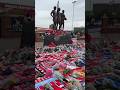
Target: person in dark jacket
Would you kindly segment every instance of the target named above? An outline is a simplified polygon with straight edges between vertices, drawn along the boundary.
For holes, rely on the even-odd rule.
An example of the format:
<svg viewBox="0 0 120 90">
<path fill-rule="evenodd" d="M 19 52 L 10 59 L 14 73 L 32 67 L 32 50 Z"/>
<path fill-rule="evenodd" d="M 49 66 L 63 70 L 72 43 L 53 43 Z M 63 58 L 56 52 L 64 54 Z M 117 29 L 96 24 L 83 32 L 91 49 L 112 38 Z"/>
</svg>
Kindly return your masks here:
<svg viewBox="0 0 120 90">
<path fill-rule="evenodd" d="M 26 15 L 28 16 L 24 18 L 23 26 L 22 33 L 21 46 L 21 48 L 26 47 L 30 47 L 34 46 L 35 40 L 33 39 L 35 39 L 34 35 L 35 37 L 35 33 L 34 29 L 35 31 L 34 24 L 34 19 L 33 21 L 29 15 Z"/>
</svg>

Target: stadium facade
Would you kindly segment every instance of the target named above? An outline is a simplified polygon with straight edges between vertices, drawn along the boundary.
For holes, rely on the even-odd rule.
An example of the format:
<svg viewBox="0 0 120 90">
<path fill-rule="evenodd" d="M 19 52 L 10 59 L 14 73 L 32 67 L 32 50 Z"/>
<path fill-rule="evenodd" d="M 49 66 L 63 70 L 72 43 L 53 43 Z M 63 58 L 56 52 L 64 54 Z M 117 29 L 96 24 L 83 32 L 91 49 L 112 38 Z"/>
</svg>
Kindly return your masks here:
<svg viewBox="0 0 120 90">
<path fill-rule="evenodd" d="M 0 38 L 12 38 L 21 37 L 22 25 L 22 21 L 25 15 L 26 16 L 28 12 L 31 16 L 31 17 L 33 16 L 34 18 L 34 0 L 0 0 Z M 17 24 L 16 22 L 17 19 Z"/>
<path fill-rule="evenodd" d="M 101 28 L 101 32 L 104 33 L 114 33 L 112 32 L 116 33 L 120 33 L 120 15 L 119 17 L 120 13 L 119 11 L 120 5 L 120 0 L 91 0 L 87 3 L 86 10 L 87 16 L 90 16 L 94 18 L 93 20 L 95 20 L 94 23 L 97 24 L 96 27 L 97 29 L 98 27 Z M 98 25 L 99 24 L 101 25 Z"/>
</svg>

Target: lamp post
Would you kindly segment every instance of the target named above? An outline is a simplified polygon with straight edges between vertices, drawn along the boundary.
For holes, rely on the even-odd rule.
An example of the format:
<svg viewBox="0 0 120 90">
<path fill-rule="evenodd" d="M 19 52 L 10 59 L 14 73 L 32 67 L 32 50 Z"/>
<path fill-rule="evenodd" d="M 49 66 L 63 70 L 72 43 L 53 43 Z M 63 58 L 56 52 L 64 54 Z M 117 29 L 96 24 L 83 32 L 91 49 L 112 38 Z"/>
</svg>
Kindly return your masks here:
<svg viewBox="0 0 120 90">
<path fill-rule="evenodd" d="M 78 1 L 75 0 L 72 2 L 73 6 L 73 11 L 72 22 L 72 28 L 74 31 L 74 11 L 75 3 Z"/>
</svg>

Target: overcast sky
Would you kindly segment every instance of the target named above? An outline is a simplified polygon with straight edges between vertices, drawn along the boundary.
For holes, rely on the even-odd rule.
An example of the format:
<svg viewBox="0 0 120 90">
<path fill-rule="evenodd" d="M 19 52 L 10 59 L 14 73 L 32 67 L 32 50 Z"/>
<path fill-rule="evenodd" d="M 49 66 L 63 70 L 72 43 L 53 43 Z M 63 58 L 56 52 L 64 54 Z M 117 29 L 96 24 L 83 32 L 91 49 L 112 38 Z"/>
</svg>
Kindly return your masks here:
<svg viewBox="0 0 120 90">
<path fill-rule="evenodd" d="M 35 0 L 35 26 L 38 27 L 48 28 L 51 23 L 52 25 L 52 16 L 51 18 L 50 13 L 54 6 L 57 5 L 58 0 Z M 74 9 L 75 7 L 74 25 L 76 27 L 85 26 L 85 0 L 77 0 L 78 2 L 76 3 Z M 59 0 L 59 5 L 62 10 L 64 9 L 65 10 L 65 14 L 68 20 L 65 22 L 65 29 L 67 30 L 71 30 L 72 28 L 72 20 L 73 10 L 73 6 L 72 1 L 74 0 Z"/>
</svg>

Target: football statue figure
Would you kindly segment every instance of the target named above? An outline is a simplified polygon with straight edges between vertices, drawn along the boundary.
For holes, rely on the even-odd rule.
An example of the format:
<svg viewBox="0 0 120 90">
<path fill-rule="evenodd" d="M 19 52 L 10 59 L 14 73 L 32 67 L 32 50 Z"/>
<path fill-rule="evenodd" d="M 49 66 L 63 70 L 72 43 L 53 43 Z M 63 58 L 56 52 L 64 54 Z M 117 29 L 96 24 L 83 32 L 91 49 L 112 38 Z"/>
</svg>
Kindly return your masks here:
<svg viewBox="0 0 120 90">
<path fill-rule="evenodd" d="M 50 15 L 52 16 L 53 20 L 53 29 L 57 29 L 57 17 L 56 6 L 53 7 L 55 8 L 51 11 Z"/>
</svg>

